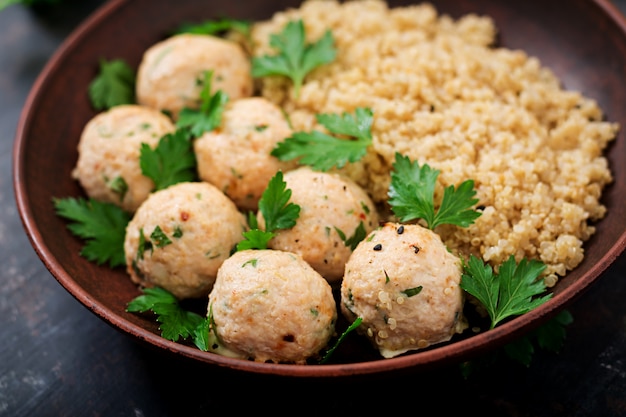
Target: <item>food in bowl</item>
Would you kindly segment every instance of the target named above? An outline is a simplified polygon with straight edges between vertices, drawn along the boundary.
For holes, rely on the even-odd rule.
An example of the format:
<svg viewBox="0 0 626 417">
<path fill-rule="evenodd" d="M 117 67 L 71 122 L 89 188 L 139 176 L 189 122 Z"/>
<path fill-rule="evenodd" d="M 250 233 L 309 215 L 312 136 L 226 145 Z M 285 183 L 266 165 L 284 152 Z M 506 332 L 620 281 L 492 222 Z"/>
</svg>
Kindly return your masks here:
<svg viewBox="0 0 626 417">
<path fill-rule="evenodd" d="M 352 321 L 361 318 L 362 326 L 357 329 L 366 336 L 383 357 L 391 358 L 412 350 L 423 349 L 431 345 L 449 341 L 453 336 L 466 330 L 467 324 L 463 311 L 465 297 L 460 286 L 462 271 L 461 260 L 447 249 L 435 232 L 418 224 L 402 224 L 389 222 L 373 232 L 356 247 L 345 267 L 345 274 L 341 283 L 341 312 Z"/>
<path fill-rule="evenodd" d="M 175 126 L 169 117 L 154 108 L 130 104 L 117 106 L 98 114 L 86 124 L 81 135 L 78 146 L 78 158 L 72 175 L 80 184 L 87 195 L 100 201 L 114 203 L 129 212 L 134 212 L 150 194 L 154 188 L 154 182 L 143 174 L 139 162 L 141 145 L 155 146 L 163 135 L 174 132 Z"/>
<path fill-rule="evenodd" d="M 539 281 L 551 286 L 580 263 L 584 255 L 583 243 L 595 232 L 593 222 L 602 218 L 606 211 L 600 200 L 604 186 L 612 180 L 604 150 L 620 126 L 603 120 L 603 113 L 596 103 L 577 92 L 564 90 L 552 72 L 525 52 L 494 47 L 496 28 L 490 18 L 468 15 L 456 20 L 441 15 L 429 4 L 390 8 L 382 1 L 324 2 L 307 1 L 297 8 L 276 13 L 270 20 L 252 24 L 251 41 L 244 49 L 251 51 L 252 74 L 255 62 L 276 56 L 278 49 L 291 39 L 280 34 L 292 22 L 302 22 L 306 51 L 324 50 L 323 57 L 308 66 L 306 76 L 290 77 L 280 72 L 256 77 L 258 89 L 253 93 L 283 109 L 294 133 L 330 129 L 320 121 L 319 114 L 345 115 L 363 107 L 372 111 L 371 139 L 363 155 L 331 169 L 352 179 L 375 202 L 380 220 L 398 221 L 389 208 L 389 193 L 394 161 L 398 154 L 432 167 L 437 174 L 432 185 L 432 209 L 443 207 L 450 190 L 471 178 L 476 200 L 475 212 L 480 214 L 464 225 L 444 223 L 433 228 L 449 252 L 463 259 L 475 257 L 497 269 L 506 259 L 534 259 L 546 264 Z M 442 338 L 410 346 L 410 350 L 450 340 Z M 214 70 L 206 67 L 189 79 L 206 80 L 203 74 Z M 333 55 L 327 52 L 329 33 L 333 42 Z M 207 86 L 206 81 L 198 91 L 200 103 Z M 414 218 L 408 221 L 424 226 L 424 219 Z M 390 357 L 405 348 L 389 348 Z M 454 290 L 457 295 L 462 287 L 462 279 Z M 338 232 L 329 226 L 329 233 Z"/>
<path fill-rule="evenodd" d="M 152 193 L 134 214 L 126 229 L 124 244 L 127 271 L 131 279 L 141 286 L 150 287 L 156 286 L 165 289 L 180 299 L 201 297 L 206 296 L 214 284 L 219 267 L 230 256 L 232 249 L 240 239 L 247 227 L 244 215 L 238 210 L 233 202 L 214 186 L 206 182 L 181 182 Z"/>
<path fill-rule="evenodd" d="M 295 225 L 291 228 L 280 230 L 268 243 L 268 247 L 298 254 L 333 285 L 337 287 L 344 275 L 345 266 L 356 244 L 379 225 L 379 216 L 376 208 L 367 193 L 351 179 L 337 173 L 315 171 L 307 165 L 284 173 L 284 179 L 287 186 L 292 192 L 290 201 L 300 207 L 300 213 Z M 262 216 L 259 216 L 259 223 L 263 224 Z"/>
<path fill-rule="evenodd" d="M 263 362 L 306 364 L 308 359 L 317 355 L 326 347 L 334 334 L 337 315 L 336 305 L 330 284 L 301 257 L 291 252 L 267 249 L 238 251 L 226 260 L 218 272 L 216 281 L 209 297 L 208 314 L 220 344 L 231 356 Z"/>
<path fill-rule="evenodd" d="M 255 55 L 271 54 L 270 34 L 279 33 L 288 21 L 301 18 L 305 23 L 307 36 L 317 40 L 327 29 L 333 33 L 337 49 L 336 60 L 311 72 L 296 99 L 290 81 L 282 77 L 261 78 L 261 94 L 285 109 L 295 130 L 308 130 L 315 126 L 315 114 L 347 111 L 359 106 L 371 107 L 375 115 L 372 127 L 373 143 L 363 160 L 347 166 L 344 171 L 368 191 L 375 202 L 386 202 L 392 164 L 396 151 L 440 170 L 436 192 L 439 199 L 444 188 L 468 179 L 474 179 L 483 215 L 467 228 L 443 227 L 437 230 L 451 251 L 475 255 L 496 266 L 511 256 L 539 259 L 546 264 L 545 279 L 550 286 L 582 261 L 584 254 L 583 244 L 596 231 L 592 223 L 605 215 L 605 208 L 600 199 L 603 189 L 613 178 L 603 151 L 617 133 L 619 125 L 606 120 L 597 103 L 578 92 L 564 89 L 559 79 L 537 59 L 520 50 L 495 47 L 497 30 L 491 17 L 470 14 L 455 20 L 439 13 L 428 3 L 391 8 L 381 1 L 347 2 L 312 2 L 304 2 L 300 8 L 278 12 L 268 21 L 256 23 L 252 30 Z"/>
<path fill-rule="evenodd" d="M 261 97 L 251 97 L 231 101 L 225 105 L 220 128 L 203 134 L 194 140 L 194 150 L 197 160 L 197 166 L 199 178 L 216 186 L 232 199 L 241 211 L 257 211 L 258 201 L 273 175 L 279 170 L 286 171 L 295 167 L 295 163 L 290 161 L 281 161 L 270 154 L 273 148 L 293 132 L 279 106 Z"/>
<path fill-rule="evenodd" d="M 198 106 L 203 77 L 202 73 L 208 69 L 214 72 L 214 87 L 224 91 L 232 98 L 246 97 L 252 94 L 252 78 L 250 72 L 250 62 L 239 44 L 215 37 L 202 36 L 191 34 L 180 34 L 168 38 L 154 45 L 145 51 L 137 71 L 136 97 L 139 104 L 166 111 L 175 119 L 184 107 L 194 107 Z"/>
</svg>

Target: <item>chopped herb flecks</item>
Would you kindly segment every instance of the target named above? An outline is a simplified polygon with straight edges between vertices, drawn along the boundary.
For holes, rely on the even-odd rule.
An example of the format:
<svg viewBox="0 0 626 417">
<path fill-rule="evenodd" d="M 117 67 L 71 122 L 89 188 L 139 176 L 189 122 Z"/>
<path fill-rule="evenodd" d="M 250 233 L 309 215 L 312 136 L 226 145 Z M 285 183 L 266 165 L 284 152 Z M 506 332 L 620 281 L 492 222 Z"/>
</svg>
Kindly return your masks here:
<svg viewBox="0 0 626 417">
<path fill-rule="evenodd" d="M 365 227 L 362 221 L 361 221 L 355 230 L 354 234 L 348 239 L 343 231 L 336 227 L 334 228 L 346 246 L 351 248 L 351 250 L 354 250 L 360 241 L 361 242 L 366 236 L 366 232 Z"/>
<path fill-rule="evenodd" d="M 117 176 L 108 184 L 110 189 L 115 193 L 119 195 L 120 197 L 119 201 L 122 202 L 125 196 L 129 189 L 129 187 L 123 177 Z"/>
<path fill-rule="evenodd" d="M 248 265 L 253 266 L 251 267 L 256 267 L 258 262 L 258 259 L 254 258 L 249 260 L 242 264 L 242 268 L 247 266 Z"/>
<path fill-rule="evenodd" d="M 153 241 L 157 248 L 161 248 L 168 245 L 172 243 L 172 242 L 159 226 L 157 225 L 153 231 L 150 236 L 151 241 Z"/>
<path fill-rule="evenodd" d="M 423 287 L 422 286 L 418 286 L 416 287 L 400 291 L 408 297 L 411 297 L 416 295 L 420 293 Z"/>
</svg>

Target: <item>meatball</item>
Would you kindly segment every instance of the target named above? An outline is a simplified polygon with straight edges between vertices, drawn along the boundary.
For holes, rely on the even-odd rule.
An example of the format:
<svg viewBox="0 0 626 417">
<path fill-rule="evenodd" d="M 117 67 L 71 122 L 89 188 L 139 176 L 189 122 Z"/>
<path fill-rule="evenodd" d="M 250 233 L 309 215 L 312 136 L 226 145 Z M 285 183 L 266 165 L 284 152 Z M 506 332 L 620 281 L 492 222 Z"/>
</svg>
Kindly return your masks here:
<svg viewBox="0 0 626 417">
<path fill-rule="evenodd" d="M 130 212 L 134 212 L 137 208 L 148 196 L 154 187 L 153 181 L 142 174 L 139 162 L 140 150 L 142 142 L 155 147 L 163 135 L 174 131 L 175 127 L 170 119 L 159 111 L 139 105 L 120 105 L 98 114 L 89 121 L 83 129 L 78 146 L 78 159 L 72 175 L 81 184 L 87 195 L 97 200 L 115 204 Z"/>
<path fill-rule="evenodd" d="M 233 202 L 218 189 L 210 184 L 203 182 L 187 182 L 176 184 L 153 193 L 137 210 L 127 227 L 124 245 L 127 269 L 133 282 L 146 287 L 156 286 L 167 290 L 180 299 L 206 297 L 213 285 L 217 272 L 223 261 L 229 257 L 233 248 L 241 239 L 246 227 L 245 216 L 239 212 Z"/>
<path fill-rule="evenodd" d="M 361 239 L 378 225 L 378 214 L 374 205 L 367 193 L 352 180 L 338 173 L 318 172 L 308 167 L 301 167 L 284 174 L 284 180 L 292 193 L 291 202 L 300 206 L 300 214 L 294 227 L 277 231 L 275 237 L 271 239 L 268 245 L 271 248 L 297 253 L 333 285 L 339 282 L 344 272 L 344 266 L 358 241 L 359 233 Z M 263 225 L 263 218 L 259 214 L 259 224 Z"/>
<path fill-rule="evenodd" d="M 290 363 L 303 364 L 325 347 L 334 334 L 337 315 L 337 309 L 330 285 L 297 254 L 274 250 L 246 250 L 237 252 L 224 262 L 218 272 L 215 284 L 209 296 L 208 312 L 220 343 L 234 356 L 261 362 Z"/>
<path fill-rule="evenodd" d="M 220 129 L 208 132 L 194 141 L 194 148 L 197 158 L 198 172 L 201 179 L 215 185 L 226 193 L 237 205 L 242 210 L 256 211 L 261 196 L 271 178 L 279 170 L 286 171 L 296 166 L 294 162 L 282 162 L 269 154 L 276 144 L 291 135 L 292 131 L 280 108 L 272 102 L 260 97 L 250 97 L 229 102 L 224 111 Z"/>
<path fill-rule="evenodd" d="M 437 234 L 417 224 L 405 225 L 388 223 L 374 231 L 357 246 L 346 265 L 344 278 L 341 285 L 341 313 L 351 321 L 360 316 L 363 320 L 357 331 L 366 335 L 383 357 L 390 358 L 412 350 L 422 349 L 434 344 L 450 340 L 455 333 L 461 333 L 467 326 L 463 313 L 464 294 L 460 286 L 462 271 L 461 260 L 448 251 Z"/>
<path fill-rule="evenodd" d="M 137 71 L 136 96 L 139 103 L 156 109 L 169 111 L 174 119 L 183 108 L 198 108 L 200 101 L 200 96 L 206 71 L 213 71 L 211 91 L 223 90 L 231 99 L 251 96 L 253 87 L 250 62 L 243 49 L 238 43 L 209 35 L 189 34 L 178 34 L 170 37 L 152 46 L 145 51 Z"/>
</svg>

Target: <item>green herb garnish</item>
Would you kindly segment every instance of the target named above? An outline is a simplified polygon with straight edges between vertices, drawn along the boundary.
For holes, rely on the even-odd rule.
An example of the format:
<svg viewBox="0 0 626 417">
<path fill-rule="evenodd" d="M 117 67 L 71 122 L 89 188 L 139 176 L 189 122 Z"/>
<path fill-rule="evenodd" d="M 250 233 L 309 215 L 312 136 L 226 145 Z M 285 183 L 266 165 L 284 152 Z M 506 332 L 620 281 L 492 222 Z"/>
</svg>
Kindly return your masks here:
<svg viewBox="0 0 626 417">
<path fill-rule="evenodd" d="M 112 60 L 100 59 L 99 73 L 88 86 L 88 93 L 92 106 L 97 110 L 105 110 L 118 105 L 131 104 L 135 103 L 135 88 L 136 76 L 134 71 L 124 60 L 120 59 Z"/>
<path fill-rule="evenodd" d="M 573 322 L 573 318 L 570 312 L 566 310 L 562 310 L 557 315 L 519 339 L 507 344 L 503 348 L 460 364 L 460 369 L 463 377 L 467 379 L 472 374 L 483 369 L 491 367 L 499 363 L 504 359 L 509 359 L 524 366 L 530 367 L 536 347 L 555 353 L 558 353 L 564 345 L 566 337 L 566 326 Z"/>
<path fill-rule="evenodd" d="M 350 247 L 349 248 L 354 251 L 359 242 L 361 242 L 367 235 L 367 233 L 363 222 L 361 221 L 355 230 L 352 236 L 348 238 L 343 231 L 336 227 L 334 228 L 344 243 L 346 247 Z"/>
<path fill-rule="evenodd" d="M 159 327 L 162 337 L 175 342 L 182 338 L 183 339 L 191 338 L 195 345 L 202 351 L 208 351 L 209 345 L 209 320 L 193 312 L 185 310 L 181 307 L 176 297 L 166 290 L 158 287 L 152 288 L 146 288 L 142 290 L 143 294 L 138 296 L 128 303 L 127 308 L 127 312 L 139 312 L 141 313 L 151 311 L 157 316 L 157 321 L 162 324 Z"/>
<path fill-rule="evenodd" d="M 62 2 L 62 0 L 0 0 L 0 11 L 1 11 L 11 5 L 16 4 L 22 4 L 22 5 L 32 7 L 48 5 L 55 5 Z"/>
<path fill-rule="evenodd" d="M 129 189 L 129 187 L 123 177 L 118 176 L 108 183 L 109 188 L 115 193 L 119 195 L 119 201 L 122 202 Z"/>
<path fill-rule="evenodd" d="M 297 98 L 306 75 L 319 66 L 332 62 L 336 55 L 332 33 L 328 30 L 316 43 L 306 43 L 305 30 L 303 20 L 289 21 L 280 34 L 272 34 L 270 38 L 270 45 L 278 51 L 277 55 L 265 55 L 261 57 L 254 57 L 252 61 L 252 77 L 262 77 L 276 75 L 284 76 L 292 80 L 294 87 L 294 94 Z"/>
<path fill-rule="evenodd" d="M 107 263 L 111 268 L 125 265 L 124 239 L 126 227 L 132 216 L 115 204 L 89 199 L 68 197 L 66 198 L 52 199 L 57 215 L 70 221 L 67 226 L 71 233 L 81 238 L 86 242 L 80 253 L 83 257 L 100 265 Z"/>
<path fill-rule="evenodd" d="M 138 247 L 136 255 L 136 261 L 144 259 L 144 253 L 149 250 L 152 255 L 154 248 L 152 242 L 148 239 L 146 239 L 143 228 L 139 228 L 139 234 Z"/>
<path fill-rule="evenodd" d="M 411 288 L 401 291 L 401 293 L 405 294 L 407 297 L 411 297 L 416 295 L 420 293 L 423 287 L 422 286 L 419 286 Z"/>
<path fill-rule="evenodd" d="M 154 229 L 150 236 L 151 241 L 155 244 L 157 248 L 162 248 L 172 243 L 171 239 L 164 233 L 160 226 L 157 225 Z"/>
<path fill-rule="evenodd" d="M 477 257 L 472 254 L 465 264 L 460 287 L 480 301 L 484 306 L 491 319 L 491 328 L 493 328 L 503 320 L 509 317 L 524 314 L 549 300 L 553 294 L 535 297 L 546 291 L 545 281 L 538 278 L 546 266 L 541 261 L 523 259 L 517 264 L 513 255 L 500 265 L 497 275 L 494 273 L 492 267 Z"/>
<path fill-rule="evenodd" d="M 292 228 L 295 224 L 300 212 L 300 206 L 289 202 L 292 192 L 288 187 L 284 180 L 282 171 L 278 171 L 269 182 L 259 201 L 259 209 L 265 222 L 264 230 L 260 230 L 255 219 L 251 225 L 252 229 L 243 233 L 245 239 L 238 243 L 237 248 L 238 251 L 248 249 L 266 249 L 268 243 L 275 234 L 276 230 Z"/>
<path fill-rule="evenodd" d="M 243 20 L 227 18 L 223 18 L 218 20 L 209 20 L 198 23 L 183 23 L 175 32 L 175 34 L 181 34 L 185 33 L 207 35 L 218 35 L 232 30 L 238 32 L 247 37 L 250 35 L 250 30 L 251 24 L 248 20 Z"/>
<path fill-rule="evenodd" d="M 225 106 L 229 99 L 227 94 L 221 90 L 217 90 L 213 95 L 211 92 L 211 80 L 213 75 L 213 71 L 204 71 L 204 78 L 200 81 L 203 87 L 200 93 L 200 106 L 198 109 L 184 108 L 180 111 L 176 125 L 177 128 L 186 130 L 194 137 L 199 137 L 206 132 L 212 131 L 220 125 L 221 121 L 221 117 Z"/>
<path fill-rule="evenodd" d="M 350 333 L 360 326 L 362 322 L 362 317 L 357 317 L 353 322 L 340 336 L 334 345 L 329 349 L 326 352 L 322 358 L 319 362 L 321 364 L 327 363 L 329 359 L 336 349 L 349 333 Z"/>
<path fill-rule="evenodd" d="M 289 203 L 292 193 L 284 180 L 282 171 L 278 171 L 269 182 L 259 202 L 259 208 L 265 221 L 265 230 L 271 232 L 281 229 L 287 229 L 294 226 L 299 215 L 300 208 L 297 204 Z"/>
<path fill-rule="evenodd" d="M 256 267 L 258 263 L 258 259 L 254 258 L 247 261 L 242 264 L 242 268 L 247 266 L 248 265 L 252 266 L 254 268 Z"/>
<path fill-rule="evenodd" d="M 309 132 L 297 132 L 276 145 L 271 154 L 282 160 L 288 160 L 299 159 L 299 163 L 309 165 L 314 169 L 320 171 L 327 171 L 334 167 L 341 168 L 348 162 L 355 162 L 359 160 L 366 154 L 367 148 L 372 142 L 371 127 L 373 119 L 373 111 L 368 108 L 357 108 L 353 115 L 346 112 L 341 115 L 335 114 L 317 114 L 317 121 L 332 133 L 349 137 L 348 139 L 336 137 L 316 130 Z"/>
<path fill-rule="evenodd" d="M 155 185 L 155 191 L 166 188 L 171 185 L 181 182 L 193 181 L 197 178 L 196 164 L 196 160 L 192 142 L 184 131 L 178 130 L 173 133 L 168 133 L 161 138 L 157 146 L 153 150 L 147 143 L 142 143 L 140 149 L 140 158 L 139 160 L 142 174 L 152 179 Z"/>
<path fill-rule="evenodd" d="M 420 167 L 417 161 L 413 162 L 407 157 L 396 153 L 391 176 L 391 182 L 388 193 L 389 199 L 388 201 L 394 213 L 403 223 L 416 219 L 423 219 L 431 230 L 442 224 L 450 224 L 467 227 L 473 223 L 475 219 L 479 217 L 481 213 L 470 208 L 477 203 L 478 199 L 473 198 L 476 193 L 473 180 L 466 180 L 455 189 L 452 185 L 446 188 L 439 208 L 435 211 L 434 196 L 435 186 L 439 171 L 431 168 L 427 163 Z"/>
</svg>

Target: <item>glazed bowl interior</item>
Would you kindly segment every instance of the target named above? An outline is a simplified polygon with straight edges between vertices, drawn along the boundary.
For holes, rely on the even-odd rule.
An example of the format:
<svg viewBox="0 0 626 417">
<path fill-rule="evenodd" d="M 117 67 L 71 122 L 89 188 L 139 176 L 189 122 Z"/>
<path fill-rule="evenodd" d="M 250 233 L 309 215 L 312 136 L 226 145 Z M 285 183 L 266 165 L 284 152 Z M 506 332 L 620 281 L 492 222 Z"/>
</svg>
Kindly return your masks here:
<svg viewBox="0 0 626 417">
<path fill-rule="evenodd" d="M 60 284 L 88 309 L 116 328 L 156 348 L 210 365 L 251 373 L 312 377 L 381 374 L 400 371 L 415 372 L 467 359 L 499 347 L 546 321 L 585 291 L 622 252 L 626 244 L 626 140 L 622 130 L 606 151 L 615 180 L 604 191 L 602 201 L 608 209 L 606 217 L 597 224 L 597 232 L 585 245 L 585 259 L 576 269 L 560 280 L 550 301 L 530 312 L 493 329 L 470 337 L 460 337 L 447 344 L 391 359 L 382 359 L 361 341 L 347 340 L 330 364 L 305 366 L 259 363 L 233 359 L 201 351 L 190 345 L 168 341 L 160 337 L 156 321 L 125 311 L 127 303 L 140 293 L 123 270 L 99 266 L 80 257 L 82 242 L 69 233 L 65 222 L 54 213 L 52 198 L 84 195 L 70 175 L 76 161 L 79 135 L 87 121 L 95 115 L 86 93 L 88 85 L 95 75 L 100 58 L 122 58 L 136 69 L 145 49 L 168 35 L 183 22 L 196 22 L 225 16 L 252 20 L 267 19 L 276 11 L 300 4 L 296 1 L 223 1 L 113 0 L 102 7 L 73 33 L 56 53 L 37 80 L 27 101 L 19 124 L 14 151 L 14 186 L 19 211 L 27 234 L 37 254 Z M 619 12 L 608 1 L 598 0 L 546 0 L 512 1 L 490 0 L 440 0 L 432 2 L 439 11 L 457 17 L 470 13 L 490 15 L 498 28 L 498 45 L 514 49 L 522 49 L 553 70 L 567 89 L 578 90 L 597 101 L 608 119 L 626 127 L 626 27 Z M 404 5 L 412 2 L 394 1 L 389 5 Z"/>
</svg>

